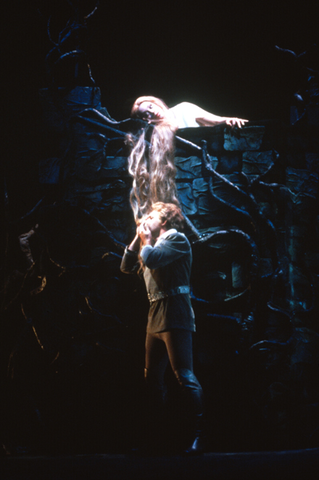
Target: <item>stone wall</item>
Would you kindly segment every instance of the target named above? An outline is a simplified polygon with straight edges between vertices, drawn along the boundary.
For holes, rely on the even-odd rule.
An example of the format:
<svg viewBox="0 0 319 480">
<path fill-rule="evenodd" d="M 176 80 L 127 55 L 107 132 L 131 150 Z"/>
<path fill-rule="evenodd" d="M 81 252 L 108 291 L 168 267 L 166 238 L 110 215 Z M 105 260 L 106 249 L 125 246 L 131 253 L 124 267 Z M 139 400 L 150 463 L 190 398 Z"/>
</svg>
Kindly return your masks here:
<svg viewBox="0 0 319 480">
<path fill-rule="evenodd" d="M 207 405 L 208 438 L 213 449 L 301 448 L 318 445 L 318 360 L 319 332 L 317 299 L 319 266 L 318 235 L 318 183 L 319 165 L 318 124 L 306 122 L 290 126 L 272 120 L 252 123 L 240 130 L 220 126 L 178 130 L 176 141 L 176 181 L 180 202 L 188 221 L 186 232 L 193 246 L 192 300 L 197 320 L 197 331 L 194 348 L 196 370 L 204 388 Z M 29 217 L 29 230 L 9 252 L 13 272 L 17 253 L 21 256 L 18 272 L 7 278 L 3 310 L 6 321 L 3 361 L 10 375 L 5 381 L 9 408 L 7 434 L 13 446 L 43 442 L 51 449 L 56 441 L 62 449 L 107 450 L 120 449 L 132 440 L 143 415 L 143 341 L 148 304 L 141 279 L 121 274 L 119 266 L 124 247 L 134 235 L 135 226 L 129 202 L 131 179 L 127 171 L 128 149 L 124 140 L 127 133 L 137 134 L 145 122 L 129 119 L 119 122 L 112 119 L 102 105 L 98 88 L 78 87 L 73 90 L 42 90 L 44 156 L 39 165 L 39 182 L 48 197 Z"/>
</svg>

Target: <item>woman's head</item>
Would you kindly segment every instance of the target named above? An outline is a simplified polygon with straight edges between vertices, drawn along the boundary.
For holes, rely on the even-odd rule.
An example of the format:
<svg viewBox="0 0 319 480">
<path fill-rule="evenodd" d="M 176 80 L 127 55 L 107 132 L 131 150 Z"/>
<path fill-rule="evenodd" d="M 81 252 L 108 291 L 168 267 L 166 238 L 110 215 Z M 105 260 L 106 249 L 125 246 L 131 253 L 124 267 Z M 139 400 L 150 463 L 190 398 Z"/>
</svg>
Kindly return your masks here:
<svg viewBox="0 0 319 480">
<path fill-rule="evenodd" d="M 134 117 L 140 118 L 151 123 L 157 123 L 167 119 L 168 108 L 166 104 L 160 99 L 156 97 L 150 96 L 141 96 L 135 100 L 131 112 L 131 116 Z"/>
</svg>

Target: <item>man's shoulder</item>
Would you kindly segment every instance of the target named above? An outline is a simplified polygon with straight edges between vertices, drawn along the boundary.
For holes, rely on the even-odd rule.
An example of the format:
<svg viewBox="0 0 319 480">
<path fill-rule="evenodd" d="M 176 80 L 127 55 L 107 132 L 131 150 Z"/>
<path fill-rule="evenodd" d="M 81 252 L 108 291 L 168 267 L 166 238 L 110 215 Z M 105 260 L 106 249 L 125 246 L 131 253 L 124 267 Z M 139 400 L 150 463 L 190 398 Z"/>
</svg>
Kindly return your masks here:
<svg viewBox="0 0 319 480">
<path fill-rule="evenodd" d="M 187 238 L 184 233 L 176 230 L 176 229 L 173 228 L 168 230 L 159 238 L 166 240 L 164 239 L 179 238 Z"/>
<path fill-rule="evenodd" d="M 173 231 L 168 231 L 166 235 L 164 236 L 163 241 L 174 243 L 181 245 L 186 245 L 184 246 L 190 247 L 190 244 L 188 239 L 184 233 L 175 230 Z"/>
<path fill-rule="evenodd" d="M 168 234 L 166 238 L 182 238 L 187 240 L 187 239 L 186 235 L 182 232 L 176 231 L 169 233 Z"/>
</svg>

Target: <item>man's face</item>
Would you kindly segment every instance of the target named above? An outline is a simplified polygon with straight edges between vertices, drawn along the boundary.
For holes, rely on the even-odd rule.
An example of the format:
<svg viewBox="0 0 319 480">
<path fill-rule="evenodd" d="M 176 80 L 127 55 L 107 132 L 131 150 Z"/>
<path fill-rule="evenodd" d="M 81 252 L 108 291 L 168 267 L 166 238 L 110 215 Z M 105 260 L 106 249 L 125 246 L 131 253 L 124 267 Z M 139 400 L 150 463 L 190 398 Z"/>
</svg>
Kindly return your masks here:
<svg viewBox="0 0 319 480">
<path fill-rule="evenodd" d="M 144 222 L 147 226 L 151 232 L 153 238 L 157 238 L 159 235 L 160 231 L 164 224 L 162 220 L 158 211 L 154 210 L 153 209 L 146 217 Z"/>
</svg>

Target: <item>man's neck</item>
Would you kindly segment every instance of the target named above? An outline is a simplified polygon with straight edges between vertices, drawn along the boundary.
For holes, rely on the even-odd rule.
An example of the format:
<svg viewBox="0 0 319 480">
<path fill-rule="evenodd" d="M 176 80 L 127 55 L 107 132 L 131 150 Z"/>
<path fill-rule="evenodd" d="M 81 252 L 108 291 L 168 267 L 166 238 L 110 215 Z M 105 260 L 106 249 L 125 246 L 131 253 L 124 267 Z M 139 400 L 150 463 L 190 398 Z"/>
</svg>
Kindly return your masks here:
<svg viewBox="0 0 319 480">
<path fill-rule="evenodd" d="M 162 228 L 160 229 L 157 236 L 155 237 L 153 237 L 153 244 L 156 243 L 156 242 L 162 234 L 164 234 L 168 229 L 164 227 L 160 227 Z"/>
<path fill-rule="evenodd" d="M 161 227 L 158 237 L 160 236 L 168 230 L 166 227 Z"/>
</svg>

